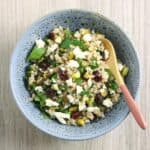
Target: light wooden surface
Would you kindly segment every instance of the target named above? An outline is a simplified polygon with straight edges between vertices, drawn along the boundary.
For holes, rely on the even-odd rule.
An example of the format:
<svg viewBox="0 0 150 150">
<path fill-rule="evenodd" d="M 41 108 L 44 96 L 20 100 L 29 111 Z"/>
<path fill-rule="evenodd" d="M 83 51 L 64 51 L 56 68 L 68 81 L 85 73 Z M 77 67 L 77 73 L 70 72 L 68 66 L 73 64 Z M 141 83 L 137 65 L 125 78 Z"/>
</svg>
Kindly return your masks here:
<svg viewBox="0 0 150 150">
<path fill-rule="evenodd" d="M 31 125 L 22 115 L 14 103 L 9 84 L 9 64 L 11 53 L 23 31 L 32 23 L 40 17 L 50 12 L 62 9 L 71 8 L 80 8 L 100 12 L 120 25 L 132 40 L 138 51 L 141 60 L 142 80 L 139 96 L 139 103 L 146 119 L 150 126 L 150 90 L 150 49 L 149 51 L 150 43 L 150 16 L 149 18 L 150 10 L 150 4 L 149 0 L 0 0 L 0 150 L 150 150 L 150 129 L 143 131 L 137 126 L 131 115 L 118 127 L 114 130 L 106 135 L 92 140 L 79 142 L 73 142 L 60 140 L 46 135 Z"/>
</svg>

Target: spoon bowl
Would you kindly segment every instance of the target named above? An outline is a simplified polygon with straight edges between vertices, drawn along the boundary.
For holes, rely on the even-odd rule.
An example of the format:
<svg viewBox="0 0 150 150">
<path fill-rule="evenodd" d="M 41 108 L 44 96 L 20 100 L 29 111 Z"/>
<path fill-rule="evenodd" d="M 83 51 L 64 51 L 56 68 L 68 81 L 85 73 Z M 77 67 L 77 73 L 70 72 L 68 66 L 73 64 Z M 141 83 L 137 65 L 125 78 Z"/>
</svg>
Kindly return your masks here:
<svg viewBox="0 0 150 150">
<path fill-rule="evenodd" d="M 117 60 L 117 59 L 114 48 L 112 44 L 108 39 L 104 38 L 103 37 L 102 41 L 104 44 L 104 45 L 109 52 L 109 57 L 106 61 L 106 62 L 115 78 L 117 83 L 119 86 L 123 84 L 124 84 L 124 82 L 122 78 L 118 69 Z"/>
</svg>

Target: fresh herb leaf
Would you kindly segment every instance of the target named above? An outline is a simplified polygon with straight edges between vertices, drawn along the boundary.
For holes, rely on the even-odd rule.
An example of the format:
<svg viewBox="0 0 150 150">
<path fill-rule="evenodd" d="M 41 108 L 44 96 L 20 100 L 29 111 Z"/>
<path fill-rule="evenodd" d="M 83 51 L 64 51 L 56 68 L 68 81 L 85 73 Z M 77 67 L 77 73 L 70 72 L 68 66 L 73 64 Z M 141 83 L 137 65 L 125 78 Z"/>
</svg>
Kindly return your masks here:
<svg viewBox="0 0 150 150">
<path fill-rule="evenodd" d="M 81 73 L 84 73 L 86 70 L 84 66 L 81 66 L 78 68 Z"/>
<path fill-rule="evenodd" d="M 40 48 L 34 47 L 30 54 L 29 55 L 27 59 L 29 61 L 35 61 L 40 59 L 45 53 L 46 49 L 44 48 Z"/>
<path fill-rule="evenodd" d="M 96 59 L 93 59 L 91 62 L 90 67 L 93 69 L 95 69 L 99 67 L 99 64 L 98 64 Z"/>
<path fill-rule="evenodd" d="M 39 102 L 41 108 L 45 106 L 45 101 L 47 98 L 47 97 L 44 93 L 38 92 L 36 92 L 38 98 L 35 99 Z"/>
<path fill-rule="evenodd" d="M 86 71 L 86 67 L 82 65 L 82 60 L 78 58 L 77 61 L 79 65 L 79 68 L 78 68 L 80 72 L 80 73 L 84 73 Z"/>
<path fill-rule="evenodd" d="M 81 64 L 82 66 L 82 59 L 78 58 L 76 59 L 80 66 Z"/>
<path fill-rule="evenodd" d="M 81 41 L 76 39 L 65 38 L 62 42 L 60 46 L 60 48 L 68 49 L 70 46 L 70 45 L 79 46 L 82 50 L 86 50 L 87 48 L 87 47 L 84 42 L 85 41 Z"/>
<path fill-rule="evenodd" d="M 68 38 L 65 38 L 62 42 L 60 46 L 60 48 L 67 49 L 69 48 L 72 43 L 72 40 Z"/>
<path fill-rule="evenodd" d="M 90 90 L 85 90 L 81 92 L 80 95 L 83 96 L 90 96 L 91 94 Z"/>
<path fill-rule="evenodd" d="M 77 84 L 78 85 L 82 85 L 80 84 L 84 81 L 80 78 L 76 78 L 75 81 Z"/>
<path fill-rule="evenodd" d="M 64 108 L 60 107 L 62 108 L 59 107 L 56 111 L 64 113 L 69 113 L 69 108 Z"/>
<path fill-rule="evenodd" d="M 62 91 L 66 91 L 68 88 L 67 84 L 61 84 L 63 85 L 59 85 L 59 89 Z"/>
<path fill-rule="evenodd" d="M 116 91 L 118 88 L 118 86 L 116 82 L 114 81 L 116 80 L 111 80 L 109 83 L 109 88 L 111 88 L 111 89 Z"/>
<path fill-rule="evenodd" d="M 71 44 L 75 46 L 79 46 L 82 50 L 86 50 L 87 48 L 87 47 L 84 41 L 79 40 L 75 39 L 73 39 Z"/>
<path fill-rule="evenodd" d="M 53 73 L 50 78 L 53 80 L 57 80 L 58 78 L 58 77 L 57 73 Z"/>
<path fill-rule="evenodd" d="M 66 29 L 65 31 L 64 29 L 64 33 L 66 38 L 72 38 L 72 32 L 68 29 Z"/>
<path fill-rule="evenodd" d="M 40 101 L 44 101 L 48 98 L 47 97 L 45 94 L 40 92 L 36 92 L 37 96 L 39 97 Z"/>
</svg>

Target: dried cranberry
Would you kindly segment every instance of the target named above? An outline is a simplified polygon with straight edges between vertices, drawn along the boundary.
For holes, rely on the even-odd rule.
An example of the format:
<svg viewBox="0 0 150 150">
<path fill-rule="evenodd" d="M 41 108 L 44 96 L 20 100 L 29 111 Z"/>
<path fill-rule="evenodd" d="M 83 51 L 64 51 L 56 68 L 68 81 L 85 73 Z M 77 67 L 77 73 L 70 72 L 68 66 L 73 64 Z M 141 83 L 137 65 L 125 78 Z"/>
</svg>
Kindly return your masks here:
<svg viewBox="0 0 150 150">
<path fill-rule="evenodd" d="M 100 93 L 97 93 L 95 96 L 95 103 L 98 105 L 102 104 L 103 100 L 103 98 Z"/>
<path fill-rule="evenodd" d="M 55 90 L 47 88 L 46 91 L 47 96 L 51 98 L 55 97 L 57 93 Z"/>
<path fill-rule="evenodd" d="M 48 36 L 51 40 L 55 40 L 55 34 L 52 32 L 50 32 Z"/>
<path fill-rule="evenodd" d="M 81 116 L 81 112 L 77 112 L 79 111 L 72 113 L 71 117 L 74 119 L 76 119 L 80 117 Z"/>
<path fill-rule="evenodd" d="M 59 76 L 61 80 L 68 80 L 69 78 L 67 74 L 67 72 L 68 71 L 59 69 L 58 72 Z"/>
<path fill-rule="evenodd" d="M 101 81 L 102 80 L 102 76 L 101 75 L 98 71 L 94 71 L 93 74 L 94 75 L 93 79 L 97 82 Z"/>
</svg>

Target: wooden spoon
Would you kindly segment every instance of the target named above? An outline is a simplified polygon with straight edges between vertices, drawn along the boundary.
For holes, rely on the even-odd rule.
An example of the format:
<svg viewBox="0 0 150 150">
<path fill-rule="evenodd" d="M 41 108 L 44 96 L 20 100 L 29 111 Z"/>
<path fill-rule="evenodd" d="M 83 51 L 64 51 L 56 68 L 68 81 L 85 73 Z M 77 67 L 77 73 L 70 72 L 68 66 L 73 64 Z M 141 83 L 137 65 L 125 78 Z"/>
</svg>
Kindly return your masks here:
<svg viewBox="0 0 150 150">
<path fill-rule="evenodd" d="M 109 52 L 109 57 L 107 61 L 106 59 L 106 62 L 115 78 L 118 85 L 123 93 L 125 97 L 126 102 L 136 121 L 142 129 L 145 129 L 147 126 L 147 124 L 141 112 L 140 111 L 140 110 L 137 103 L 136 102 L 133 98 L 126 85 L 125 84 L 123 79 L 118 69 L 117 60 L 114 48 L 112 44 L 108 39 L 104 38 L 103 40 L 102 38 L 102 43 L 103 41 L 104 45 Z"/>
</svg>

